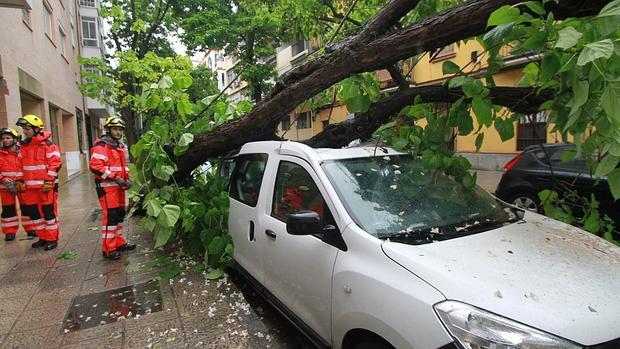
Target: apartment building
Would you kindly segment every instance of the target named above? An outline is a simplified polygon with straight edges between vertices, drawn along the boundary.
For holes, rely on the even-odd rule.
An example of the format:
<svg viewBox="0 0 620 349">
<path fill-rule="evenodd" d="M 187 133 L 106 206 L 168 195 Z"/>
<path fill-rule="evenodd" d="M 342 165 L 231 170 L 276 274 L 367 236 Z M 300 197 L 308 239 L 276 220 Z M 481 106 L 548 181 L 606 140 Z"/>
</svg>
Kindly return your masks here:
<svg viewBox="0 0 620 349">
<path fill-rule="evenodd" d="M 198 54 L 191 58 L 192 62 L 194 66 L 203 65 L 207 66 L 216 76 L 219 91 L 226 89 L 226 97 L 229 102 L 238 102 L 244 100 L 250 100 L 248 84 L 237 77 L 237 72 L 235 68 L 237 64 L 237 60 L 233 57 L 225 54 L 224 50 L 216 49 L 212 49 L 202 53 Z"/>
<path fill-rule="evenodd" d="M 63 0 L 31 0 L 25 1 L 9 0 L 0 0 L 0 22 L 2 26 L 0 33 L 0 127 L 15 127 L 16 120 L 21 116 L 27 114 L 37 115 L 44 121 L 46 129 L 52 131 L 54 141 L 60 146 L 63 163 L 60 180 L 62 182 L 86 169 L 87 153 L 100 123 L 99 118 L 105 115 L 92 112 L 105 109 L 84 99 L 79 90 L 81 78 L 78 56 L 84 53 L 82 49 L 88 43 L 81 34 L 90 26 L 82 24 L 81 5 L 89 1 Z M 85 38 L 90 40 L 90 30 Z M 98 47 L 103 47 L 98 37 Z"/>
</svg>

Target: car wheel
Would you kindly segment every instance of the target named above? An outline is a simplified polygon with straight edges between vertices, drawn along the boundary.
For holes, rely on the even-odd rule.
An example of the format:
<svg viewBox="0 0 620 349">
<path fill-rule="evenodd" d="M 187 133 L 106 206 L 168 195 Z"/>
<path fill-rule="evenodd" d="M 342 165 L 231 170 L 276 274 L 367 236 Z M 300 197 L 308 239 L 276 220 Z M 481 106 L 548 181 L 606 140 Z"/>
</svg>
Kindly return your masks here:
<svg viewBox="0 0 620 349">
<path fill-rule="evenodd" d="M 527 210 L 533 212 L 540 212 L 540 201 L 536 195 L 528 192 L 521 192 L 523 193 L 518 193 L 511 196 L 510 200 L 508 202 L 516 206 Z"/>
</svg>

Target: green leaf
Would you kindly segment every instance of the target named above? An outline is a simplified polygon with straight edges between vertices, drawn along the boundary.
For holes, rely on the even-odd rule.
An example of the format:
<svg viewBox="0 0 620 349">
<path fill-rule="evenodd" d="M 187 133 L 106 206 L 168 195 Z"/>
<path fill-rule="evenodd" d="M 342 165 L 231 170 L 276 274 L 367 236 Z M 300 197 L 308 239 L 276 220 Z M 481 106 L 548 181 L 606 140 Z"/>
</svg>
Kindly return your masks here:
<svg viewBox="0 0 620 349">
<path fill-rule="evenodd" d="M 393 147 L 399 150 L 401 150 L 405 148 L 409 143 L 408 139 L 399 137 L 392 140 L 392 143 Z"/>
<path fill-rule="evenodd" d="M 349 112 L 353 113 L 364 112 L 368 111 L 371 104 L 371 99 L 366 95 L 359 95 L 345 100 L 345 103 Z"/>
<path fill-rule="evenodd" d="M 587 231 L 595 234 L 599 232 L 601 228 L 600 219 L 599 215 L 597 211 L 592 211 L 588 216 L 583 225 L 583 228 Z"/>
<path fill-rule="evenodd" d="M 219 268 L 217 268 L 205 273 L 205 278 L 209 280 L 213 280 L 221 278 L 224 274 L 223 270 Z"/>
<path fill-rule="evenodd" d="M 174 227 L 179 218 L 181 211 L 179 206 L 170 204 L 164 205 L 160 214 L 157 218 L 158 225 L 159 224 L 170 228 Z"/>
<path fill-rule="evenodd" d="M 525 4 L 531 11 L 541 16 L 546 14 L 546 11 L 542 5 L 537 1 L 527 1 Z"/>
<path fill-rule="evenodd" d="M 184 133 L 179 139 L 177 143 L 177 144 L 182 146 L 186 146 L 190 145 L 193 141 L 194 139 L 194 135 L 190 133 Z"/>
<path fill-rule="evenodd" d="M 449 80 L 448 86 L 452 89 L 453 88 L 461 87 L 464 83 L 472 79 L 465 76 L 459 76 Z"/>
<path fill-rule="evenodd" d="M 458 65 L 451 61 L 445 61 L 442 66 L 442 71 L 444 75 L 449 74 L 455 74 L 459 72 L 460 71 L 460 67 Z"/>
<path fill-rule="evenodd" d="M 57 255 L 56 259 L 57 258 L 59 260 L 72 260 L 78 257 L 78 253 L 74 251 L 67 251 Z"/>
<path fill-rule="evenodd" d="M 185 99 L 182 99 L 177 102 L 177 111 L 181 116 L 188 115 L 192 113 L 192 105 L 190 101 Z"/>
<path fill-rule="evenodd" d="M 166 201 L 170 201 L 174 193 L 174 189 L 173 187 L 169 185 L 164 185 L 166 186 L 161 187 L 159 193 L 159 197 L 160 197 Z"/>
<path fill-rule="evenodd" d="M 608 183 L 612 194 L 615 200 L 616 200 L 620 199 L 620 169 L 618 168 L 617 168 L 613 170 L 608 174 Z"/>
<path fill-rule="evenodd" d="M 477 152 L 479 151 L 482 145 L 484 138 L 484 133 L 479 133 L 477 136 L 475 141 L 476 151 Z"/>
<path fill-rule="evenodd" d="M 144 206 L 146 208 L 147 212 L 148 215 L 152 217 L 156 217 L 160 214 L 162 210 L 162 206 L 157 198 L 153 198 L 145 201 Z"/>
<path fill-rule="evenodd" d="M 156 166 L 154 170 L 153 171 L 153 175 L 158 178 L 164 181 L 169 181 L 170 177 L 174 172 L 174 167 L 173 167 L 169 165 L 162 165 L 160 166 Z"/>
<path fill-rule="evenodd" d="M 514 22 L 518 20 L 520 16 L 520 9 L 516 8 L 509 5 L 504 5 L 498 9 L 493 12 L 490 16 L 487 23 L 487 27 L 499 25 Z"/>
<path fill-rule="evenodd" d="M 620 16 L 620 1 L 616 0 L 617 1 L 613 1 L 605 6 L 599 13 L 597 17 L 605 17 L 616 16 Z"/>
<path fill-rule="evenodd" d="M 503 142 L 513 138 L 515 129 L 513 122 L 510 119 L 504 120 L 500 118 L 496 118 L 494 124 L 495 127 L 499 134 L 502 141 Z"/>
<path fill-rule="evenodd" d="M 566 27 L 558 32 L 559 36 L 558 40 L 556 43 L 555 48 L 565 49 L 565 50 L 573 47 L 577 44 L 579 40 L 583 35 L 583 34 L 572 27 Z"/>
<path fill-rule="evenodd" d="M 466 173 L 462 180 L 463 185 L 467 188 L 470 189 L 474 188 L 476 183 L 477 176 L 477 172 L 472 175 L 470 173 Z"/>
<path fill-rule="evenodd" d="M 218 254 L 223 253 L 227 243 L 222 237 L 218 236 L 217 236 L 213 238 L 209 244 L 207 249 L 209 254 Z"/>
<path fill-rule="evenodd" d="M 560 58 L 555 52 L 550 52 L 544 56 L 541 66 L 541 75 L 540 77 L 543 83 L 549 80 L 558 73 L 562 65 Z"/>
<path fill-rule="evenodd" d="M 604 90 L 600 102 L 601 106 L 610 118 L 610 120 L 615 120 L 616 123 L 620 123 L 620 84 L 610 83 Z"/>
<path fill-rule="evenodd" d="M 158 83 L 158 87 L 161 88 L 170 88 L 173 84 L 172 78 L 170 76 L 164 75 L 160 80 Z"/>
<path fill-rule="evenodd" d="M 462 89 L 466 96 L 471 97 L 479 96 L 483 95 L 485 88 L 483 84 L 478 80 L 469 79 L 463 84 Z"/>
<path fill-rule="evenodd" d="M 487 99 L 477 96 L 473 98 L 471 104 L 476 116 L 479 125 L 484 125 L 487 127 L 491 126 L 492 122 L 492 106 L 491 102 Z"/>
<path fill-rule="evenodd" d="M 156 225 L 156 219 L 148 216 L 141 219 L 140 224 L 148 231 L 153 231 Z"/>
<path fill-rule="evenodd" d="M 584 48 L 579 56 L 577 63 L 579 66 L 583 66 L 595 60 L 602 58 L 609 58 L 613 55 L 614 51 L 614 46 L 613 42 L 609 39 L 605 39 L 603 40 L 587 44 Z"/>
<path fill-rule="evenodd" d="M 589 82 L 584 80 L 582 81 L 578 81 L 572 85 L 573 89 L 573 98 L 570 103 L 571 108 L 570 115 L 575 114 L 576 111 L 587 102 L 589 93 Z"/>
<path fill-rule="evenodd" d="M 610 154 L 606 154 L 598 164 L 595 169 L 594 176 L 598 178 L 599 177 L 604 176 L 608 174 L 614 170 L 617 166 L 619 162 L 620 158 L 617 157 Z"/>
<path fill-rule="evenodd" d="M 505 38 L 506 38 L 511 34 L 512 30 L 515 25 L 514 23 L 508 23 L 506 24 L 498 25 L 484 35 L 483 39 L 486 49 L 493 48 L 499 46 Z"/>
<path fill-rule="evenodd" d="M 171 228 L 159 227 L 156 231 L 155 236 L 156 234 L 155 249 L 164 245 L 168 242 L 172 235 L 173 231 Z"/>
</svg>

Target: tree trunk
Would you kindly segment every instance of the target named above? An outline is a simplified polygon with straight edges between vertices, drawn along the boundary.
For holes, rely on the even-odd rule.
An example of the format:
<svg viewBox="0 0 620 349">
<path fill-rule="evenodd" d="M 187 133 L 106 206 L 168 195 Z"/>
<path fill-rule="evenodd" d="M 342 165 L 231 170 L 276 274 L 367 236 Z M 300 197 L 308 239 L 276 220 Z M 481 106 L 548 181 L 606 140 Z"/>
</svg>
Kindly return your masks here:
<svg viewBox="0 0 620 349">
<path fill-rule="evenodd" d="M 175 160 L 179 170 L 174 176 L 180 178 L 187 177 L 195 167 L 205 162 L 208 158 L 221 155 L 247 142 L 272 138 L 278 122 L 298 105 L 319 92 L 353 74 L 372 71 L 390 66 L 401 60 L 423 52 L 435 50 L 458 41 L 485 33 L 487 20 L 491 12 L 504 5 L 514 5 L 522 0 L 481 0 L 471 1 L 413 25 L 382 36 L 378 34 L 384 32 L 391 27 L 416 5 L 418 1 L 404 0 L 393 0 L 358 34 L 334 46 L 332 51 L 291 71 L 280 79 L 271 93 L 242 118 L 233 122 L 222 125 L 204 134 L 198 135 L 185 154 Z M 555 18 L 560 19 L 569 16 L 577 17 L 596 14 L 609 1 L 597 0 L 585 2 L 581 0 L 564 0 L 554 7 Z"/>
<path fill-rule="evenodd" d="M 135 128 L 135 113 L 130 106 L 123 106 L 120 111 L 122 117 L 126 120 L 125 135 L 128 146 L 131 146 L 137 142 L 137 134 Z M 135 87 L 133 79 L 130 74 L 123 73 L 120 78 L 123 82 L 123 91 L 128 95 L 136 95 Z"/>
</svg>

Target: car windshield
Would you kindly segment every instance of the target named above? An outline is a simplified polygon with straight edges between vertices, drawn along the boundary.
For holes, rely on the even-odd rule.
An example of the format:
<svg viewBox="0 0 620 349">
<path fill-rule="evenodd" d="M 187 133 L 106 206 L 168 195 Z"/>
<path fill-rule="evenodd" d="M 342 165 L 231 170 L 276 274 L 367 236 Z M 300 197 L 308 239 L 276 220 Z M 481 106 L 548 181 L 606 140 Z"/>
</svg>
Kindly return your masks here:
<svg viewBox="0 0 620 349">
<path fill-rule="evenodd" d="M 423 169 L 421 162 L 408 155 L 397 155 L 324 161 L 323 168 L 352 218 L 365 231 L 379 238 L 399 239 L 412 244 L 425 243 L 467 235 L 495 228 L 514 221 L 517 215 L 508 207 L 478 187 L 469 189 L 452 178 L 437 171 Z"/>
</svg>

